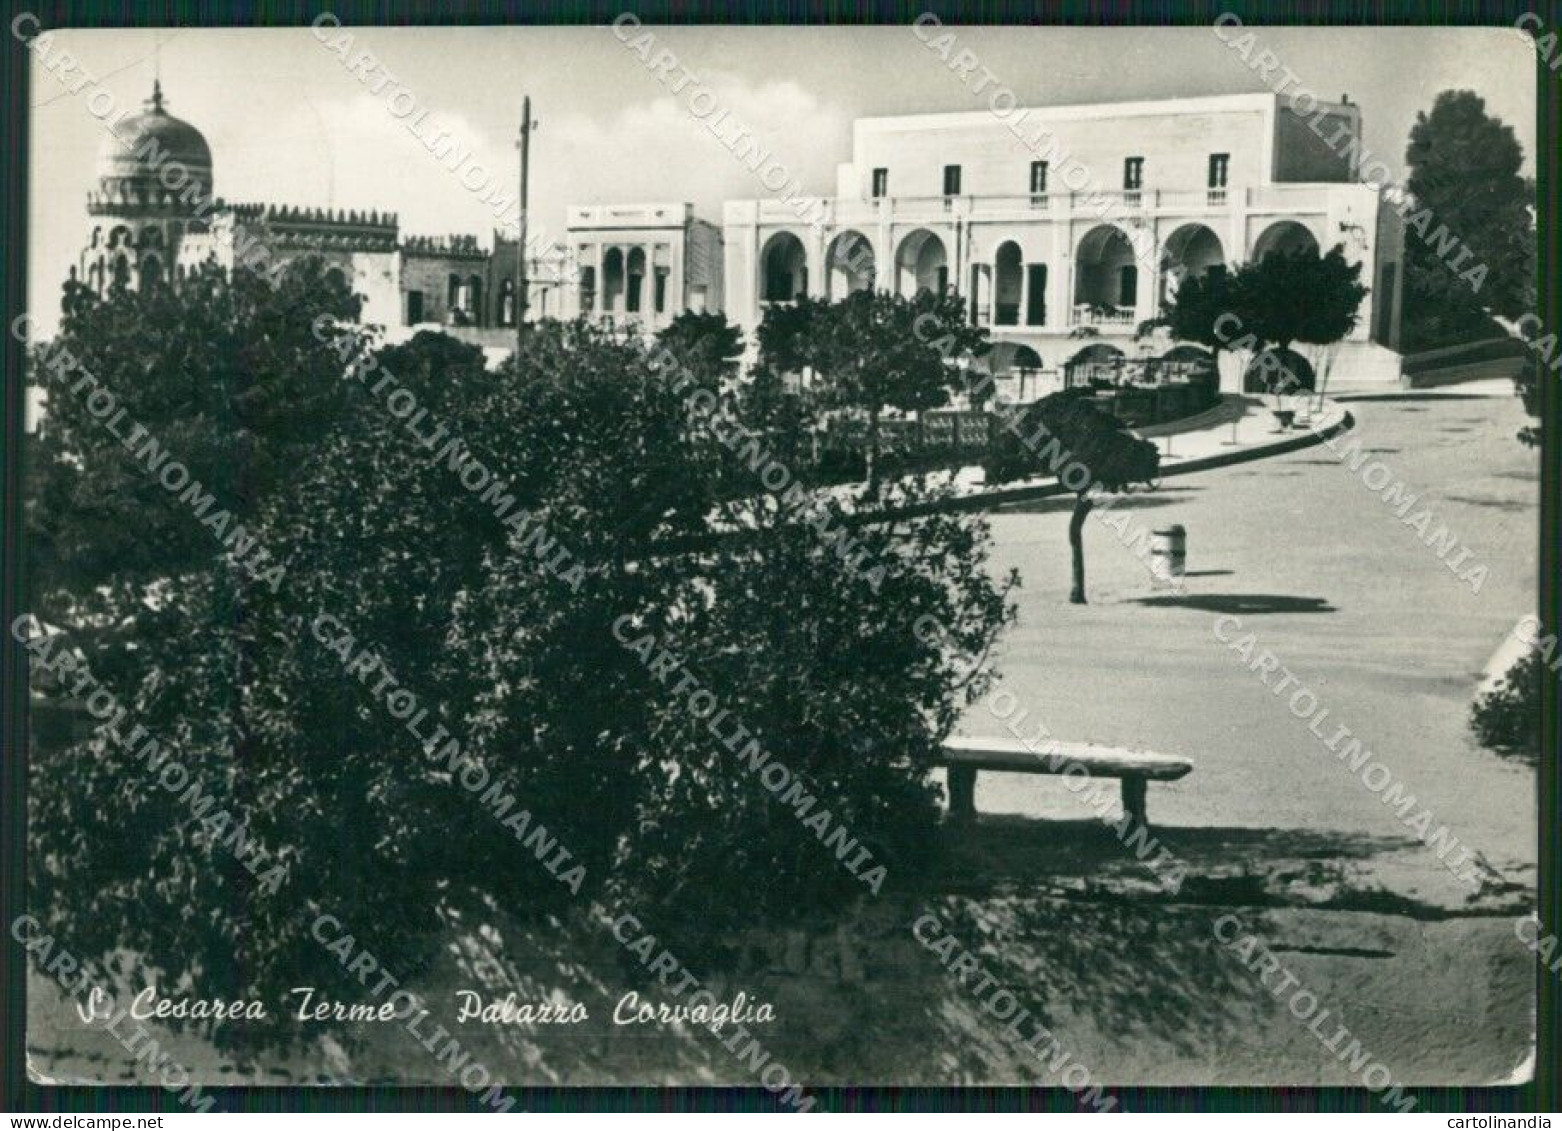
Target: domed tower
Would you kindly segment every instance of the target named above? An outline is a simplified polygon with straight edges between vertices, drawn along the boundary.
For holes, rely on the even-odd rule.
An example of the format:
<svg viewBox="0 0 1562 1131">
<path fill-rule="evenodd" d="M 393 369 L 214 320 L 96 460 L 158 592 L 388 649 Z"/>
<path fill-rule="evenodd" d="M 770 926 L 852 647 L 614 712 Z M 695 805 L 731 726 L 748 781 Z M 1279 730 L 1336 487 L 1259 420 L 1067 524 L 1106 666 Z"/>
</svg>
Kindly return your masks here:
<svg viewBox="0 0 1562 1131">
<path fill-rule="evenodd" d="M 81 259 L 81 280 L 102 294 L 117 278 L 134 288 L 170 279 L 181 239 L 187 231 L 204 231 L 212 205 L 212 155 L 204 137 L 194 126 L 165 112 L 159 81 L 155 82 L 144 112 L 115 124 L 103 141 L 98 154 L 98 188 L 87 195 L 91 232 Z"/>
</svg>

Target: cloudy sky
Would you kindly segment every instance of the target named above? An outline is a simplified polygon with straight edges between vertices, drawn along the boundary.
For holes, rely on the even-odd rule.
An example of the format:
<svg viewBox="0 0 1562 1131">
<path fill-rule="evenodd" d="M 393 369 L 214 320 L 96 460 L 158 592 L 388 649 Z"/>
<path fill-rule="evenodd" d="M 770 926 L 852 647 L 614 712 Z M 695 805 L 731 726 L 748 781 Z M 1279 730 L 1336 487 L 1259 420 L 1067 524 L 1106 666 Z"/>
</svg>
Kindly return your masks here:
<svg viewBox="0 0 1562 1131">
<path fill-rule="evenodd" d="M 213 150 L 216 194 L 228 200 L 395 211 L 405 233 L 472 232 L 486 242 L 495 224 L 493 212 L 430 155 L 388 108 L 389 85 L 376 97 L 306 30 L 57 31 L 56 38 L 125 107 L 147 98 L 158 65 L 169 111 L 199 127 Z M 532 142 L 532 214 L 545 231 L 561 233 L 565 204 L 686 199 L 719 224 L 721 200 L 763 197 L 767 192 L 688 111 L 687 95 L 670 94 L 606 26 L 601 28 L 347 29 L 403 85 L 510 190 L 521 96 L 529 93 L 540 125 Z M 984 105 L 908 28 L 690 28 L 647 29 L 718 97 L 720 107 L 751 128 L 810 192 L 833 193 L 835 165 L 849 158 L 851 121 L 858 116 L 981 109 Z M 1516 30 L 1420 29 L 1258 29 L 1257 36 L 1320 98 L 1348 95 L 1363 108 L 1366 144 L 1398 171 L 1410 124 L 1443 88 L 1472 88 L 1515 130 L 1528 155 L 1534 147 L 1534 53 Z M 1266 85 L 1208 29 L 1091 29 L 955 29 L 958 39 L 1027 106 L 1259 91 Z M 79 252 L 87 226 L 85 207 L 105 129 L 86 107 L 92 84 L 73 95 L 34 62 L 32 97 L 30 286 L 33 310 L 49 323 L 60 283 Z"/>
</svg>

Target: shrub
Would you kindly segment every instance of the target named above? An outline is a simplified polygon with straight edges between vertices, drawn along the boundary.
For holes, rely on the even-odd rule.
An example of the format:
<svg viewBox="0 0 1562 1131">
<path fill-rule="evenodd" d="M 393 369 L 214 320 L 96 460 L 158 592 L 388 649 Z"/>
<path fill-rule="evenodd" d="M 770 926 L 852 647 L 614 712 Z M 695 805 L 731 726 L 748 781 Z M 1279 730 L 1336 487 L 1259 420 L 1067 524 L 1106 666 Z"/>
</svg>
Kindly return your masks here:
<svg viewBox="0 0 1562 1131">
<path fill-rule="evenodd" d="M 687 408 L 688 393 L 638 349 L 579 323 L 531 330 L 519 356 L 498 372 L 485 370 L 480 351 L 433 332 L 376 352 L 368 380 L 339 376 L 373 344 L 353 330 L 298 346 L 326 351 L 344 402 L 249 513 L 252 532 L 287 569 L 282 585 L 257 583 L 217 554 L 169 562 L 153 605 L 135 591 L 110 595 L 127 633 L 118 663 L 100 673 L 128 710 L 118 733 L 143 725 L 187 777 L 176 790 L 157 784 L 144 761 L 106 735 L 52 752 L 34 782 L 32 908 L 47 928 L 101 968 L 126 953 L 160 987 L 197 986 L 202 996 L 285 1002 L 292 986 L 315 985 L 327 997 L 361 1000 L 364 987 L 309 934 L 316 914 L 331 913 L 404 982 L 426 968 L 453 932 L 480 929 L 501 908 L 521 919 L 552 922 L 606 900 L 679 939 L 700 939 L 733 924 L 841 908 L 870 890 L 804 820 L 824 811 L 879 863 L 912 872 L 936 821 L 931 758 L 963 707 L 985 688 L 987 647 L 1013 611 L 985 568 L 987 529 L 978 519 L 947 518 L 848 532 L 839 512 L 805 523 L 767 498 L 725 498 L 737 460 Z M 672 685 L 623 640 L 654 636 L 817 802 L 808 813 L 769 790 Z M 236 1047 L 300 1038 L 290 1011 L 272 1006 L 267 1022 L 222 1027 L 218 1042 Z M 153 374 L 197 344 L 174 327 L 148 351 Z M 418 427 L 387 410 L 390 388 L 416 396 Z M 225 834 L 244 827 L 248 866 Z M 912 631 L 924 614 L 943 628 L 936 636 Z"/>
</svg>

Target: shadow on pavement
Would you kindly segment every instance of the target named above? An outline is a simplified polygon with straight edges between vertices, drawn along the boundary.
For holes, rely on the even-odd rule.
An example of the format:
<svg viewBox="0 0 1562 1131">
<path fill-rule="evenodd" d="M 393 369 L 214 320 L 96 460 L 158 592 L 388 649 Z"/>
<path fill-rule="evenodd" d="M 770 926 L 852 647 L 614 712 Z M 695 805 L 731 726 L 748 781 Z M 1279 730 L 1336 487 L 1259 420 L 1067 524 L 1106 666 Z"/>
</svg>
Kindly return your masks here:
<svg viewBox="0 0 1562 1131">
<path fill-rule="evenodd" d="M 1185 608 L 1208 612 L 1238 615 L 1256 615 L 1290 613 L 1331 613 L 1339 610 L 1323 598 L 1265 594 L 1209 594 L 1176 596 L 1168 595 L 1139 598 L 1131 602 L 1150 607 Z"/>
<path fill-rule="evenodd" d="M 1119 837 L 1115 828 L 1099 820 L 1050 820 L 1011 815 L 983 815 L 973 825 L 946 825 L 940 834 L 945 842 L 942 869 L 922 886 L 930 890 L 964 894 L 990 894 L 1000 890 L 1035 892 L 1040 885 L 1094 888 L 1099 893 L 1144 894 L 1144 884 L 1156 885 L 1155 874 Z M 1157 843 L 1144 856 L 1153 863 L 1159 846 L 1185 865 L 1184 898 L 1196 891 L 1200 900 L 1252 906 L 1276 906 L 1288 902 L 1274 882 L 1290 883 L 1316 872 L 1318 878 L 1338 867 L 1406 849 L 1413 841 L 1407 837 L 1378 837 L 1345 832 L 1279 828 L 1151 826 L 1148 836 Z"/>
<path fill-rule="evenodd" d="M 1507 512 L 1526 512 L 1534 509 L 1534 504 L 1526 500 L 1516 500 L 1476 496 L 1454 495 L 1450 494 L 1445 497 L 1447 501 Z"/>
</svg>

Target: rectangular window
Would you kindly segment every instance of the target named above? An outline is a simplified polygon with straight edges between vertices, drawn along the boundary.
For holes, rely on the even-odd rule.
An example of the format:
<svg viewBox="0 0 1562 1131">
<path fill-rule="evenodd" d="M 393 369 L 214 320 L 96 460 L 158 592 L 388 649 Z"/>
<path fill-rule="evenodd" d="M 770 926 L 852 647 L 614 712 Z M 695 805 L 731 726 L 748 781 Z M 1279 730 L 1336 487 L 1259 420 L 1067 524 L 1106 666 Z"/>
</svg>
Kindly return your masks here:
<svg viewBox="0 0 1562 1131">
<path fill-rule="evenodd" d="M 946 165 L 943 169 L 943 196 L 955 196 L 961 194 L 961 165 Z"/>
<path fill-rule="evenodd" d="M 872 169 L 872 197 L 878 199 L 887 196 L 888 169 L 883 167 Z"/>
<path fill-rule="evenodd" d="M 1124 164 L 1124 180 L 1123 187 L 1125 191 L 1138 191 L 1142 186 L 1144 158 L 1135 156 L 1126 158 Z"/>
<path fill-rule="evenodd" d="M 667 281 L 668 275 L 666 271 L 657 271 L 655 278 L 655 293 L 654 298 L 655 312 L 660 314 L 665 312 Z"/>
<path fill-rule="evenodd" d="M 1227 187 L 1229 155 L 1222 153 L 1209 155 L 1208 164 L 1208 187 L 1212 189 L 1222 189 Z"/>
<path fill-rule="evenodd" d="M 1045 194 L 1048 190 L 1047 184 L 1049 167 L 1047 161 L 1035 161 L 1030 164 L 1030 193 L 1034 195 Z"/>
<path fill-rule="evenodd" d="M 424 296 L 422 290 L 409 290 L 407 294 L 407 306 L 406 325 L 414 325 L 421 323 L 424 318 Z"/>
<path fill-rule="evenodd" d="M 1027 268 L 1027 296 L 1026 319 L 1027 324 L 1035 326 L 1046 325 L 1046 303 L 1047 267 L 1043 264 L 1029 264 Z"/>
</svg>

